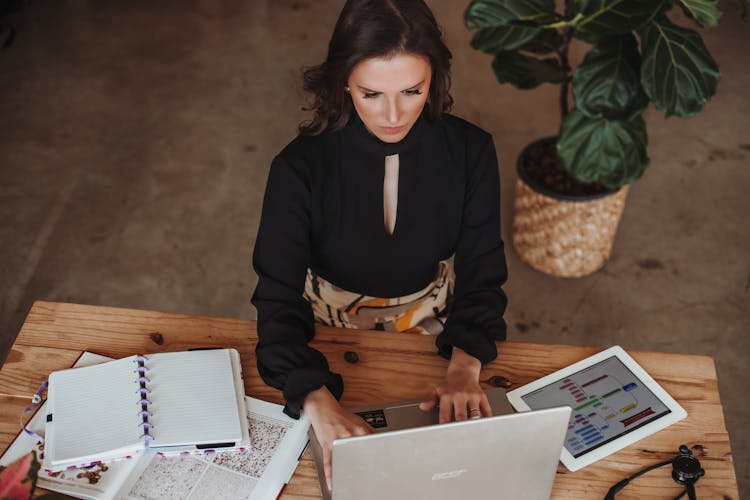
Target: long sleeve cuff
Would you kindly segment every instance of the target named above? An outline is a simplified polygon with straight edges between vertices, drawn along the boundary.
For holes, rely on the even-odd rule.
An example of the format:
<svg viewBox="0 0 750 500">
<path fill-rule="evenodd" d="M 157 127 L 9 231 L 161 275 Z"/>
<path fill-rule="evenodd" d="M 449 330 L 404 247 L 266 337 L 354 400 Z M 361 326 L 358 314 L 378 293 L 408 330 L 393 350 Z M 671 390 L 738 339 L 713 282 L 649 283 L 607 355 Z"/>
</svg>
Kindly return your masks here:
<svg viewBox="0 0 750 500">
<path fill-rule="evenodd" d="M 343 380 L 340 375 L 320 368 L 304 368 L 294 370 L 289 374 L 285 384 L 283 393 L 286 403 L 284 409 L 284 413 L 293 418 L 299 419 L 305 397 L 311 392 L 324 386 L 325 385 L 331 393 L 337 400 L 340 399 L 343 393 Z"/>
<path fill-rule="evenodd" d="M 496 339 L 488 335 L 475 331 L 471 331 L 452 329 L 447 328 L 436 338 L 436 345 L 438 349 L 438 354 L 447 359 L 451 359 L 453 347 L 458 347 L 468 354 L 478 359 L 483 364 L 493 361 L 497 356 L 497 349 L 495 341 Z M 504 336 L 500 336 L 497 340 L 503 340 Z"/>
</svg>

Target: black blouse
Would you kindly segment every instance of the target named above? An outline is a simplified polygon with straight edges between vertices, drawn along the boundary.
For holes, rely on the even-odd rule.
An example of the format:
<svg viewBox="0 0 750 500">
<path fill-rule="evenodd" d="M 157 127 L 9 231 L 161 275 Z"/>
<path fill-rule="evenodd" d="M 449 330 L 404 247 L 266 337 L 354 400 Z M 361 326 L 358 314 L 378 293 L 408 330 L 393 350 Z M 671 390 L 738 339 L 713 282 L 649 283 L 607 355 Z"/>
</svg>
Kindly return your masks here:
<svg viewBox="0 0 750 500">
<path fill-rule="evenodd" d="M 400 143 L 384 143 L 369 133 L 355 111 L 346 126 L 338 131 L 329 131 L 317 136 L 297 137 L 272 161 L 252 263 L 259 279 L 252 301 L 258 312 L 257 366 L 264 382 L 283 391 L 286 402 L 285 413 L 297 418 L 306 394 L 325 385 L 337 399 L 344 390 L 341 376 L 330 371 L 325 357 L 307 344 L 315 334 L 312 309 L 302 296 L 308 267 L 323 278 L 349 291 L 377 297 L 400 297 L 423 289 L 435 276 L 438 262 L 453 256 L 456 276 L 454 300 L 444 331 L 435 339 L 439 355 L 449 359 L 454 345 L 485 363 L 497 357 L 496 340 L 505 340 L 506 328 L 503 315 L 508 300 L 500 287 L 508 278 L 501 235 L 498 168 L 492 136 L 473 125 L 449 114 L 435 124 L 421 117 Z M 385 156 L 399 153 L 398 204 L 394 234 L 389 234 L 384 226 L 383 189 Z"/>
</svg>

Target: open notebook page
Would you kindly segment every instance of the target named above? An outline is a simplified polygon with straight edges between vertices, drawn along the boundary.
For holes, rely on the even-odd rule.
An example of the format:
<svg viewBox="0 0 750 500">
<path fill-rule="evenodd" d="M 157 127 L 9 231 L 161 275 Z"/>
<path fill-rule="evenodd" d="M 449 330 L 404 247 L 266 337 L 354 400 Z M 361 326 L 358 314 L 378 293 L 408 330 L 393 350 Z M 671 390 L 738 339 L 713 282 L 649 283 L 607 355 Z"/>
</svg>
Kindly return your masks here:
<svg viewBox="0 0 750 500">
<path fill-rule="evenodd" d="M 240 418 L 245 418 L 239 405 L 234 372 L 229 349 L 200 351 L 150 354 L 146 362 L 149 383 L 152 417 L 148 420 L 154 425 L 150 433 L 155 437 L 150 446 L 157 447 L 217 443 L 239 443 L 243 437 Z M 184 362 L 188 356 L 191 362 Z"/>
<path fill-rule="evenodd" d="M 46 454 L 51 463 L 78 458 L 93 457 L 89 460 L 98 460 L 97 455 L 117 449 L 140 449 L 142 429 L 137 424 L 142 420 L 136 413 L 141 409 L 137 404 L 138 398 L 134 358 L 130 357 L 90 367 L 53 372 L 50 377 L 50 384 L 55 388 L 49 392 L 48 411 L 52 413 L 52 423 L 47 426 L 47 439 Z"/>
</svg>

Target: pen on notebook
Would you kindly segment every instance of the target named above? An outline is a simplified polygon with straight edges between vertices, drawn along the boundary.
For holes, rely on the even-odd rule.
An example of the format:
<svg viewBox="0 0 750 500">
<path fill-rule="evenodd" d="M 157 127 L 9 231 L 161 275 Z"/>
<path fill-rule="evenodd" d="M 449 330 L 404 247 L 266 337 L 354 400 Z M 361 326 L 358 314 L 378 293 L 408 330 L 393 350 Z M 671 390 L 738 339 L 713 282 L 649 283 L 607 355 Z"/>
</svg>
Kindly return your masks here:
<svg viewBox="0 0 750 500">
<path fill-rule="evenodd" d="M 18 398 L 32 400 L 33 402 L 34 396 L 32 393 L 31 395 L 25 394 L 7 394 L 6 396 L 14 398 Z"/>
</svg>

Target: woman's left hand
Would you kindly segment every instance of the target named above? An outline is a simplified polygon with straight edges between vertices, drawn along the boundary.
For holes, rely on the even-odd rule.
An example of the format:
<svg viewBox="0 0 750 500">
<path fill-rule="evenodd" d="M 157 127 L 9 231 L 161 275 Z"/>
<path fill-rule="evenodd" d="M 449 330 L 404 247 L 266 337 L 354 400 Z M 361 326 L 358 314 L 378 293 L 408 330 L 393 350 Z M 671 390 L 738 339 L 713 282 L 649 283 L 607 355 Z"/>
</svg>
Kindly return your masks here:
<svg viewBox="0 0 750 500">
<path fill-rule="evenodd" d="M 482 362 L 458 348 L 454 347 L 450 363 L 447 370 L 445 378 L 433 391 L 431 397 L 418 405 L 422 411 L 431 411 L 435 406 L 439 406 L 439 423 L 444 423 L 452 420 L 456 421 L 491 416 L 492 412 L 489 402 L 479 383 L 479 376 Z"/>
</svg>

